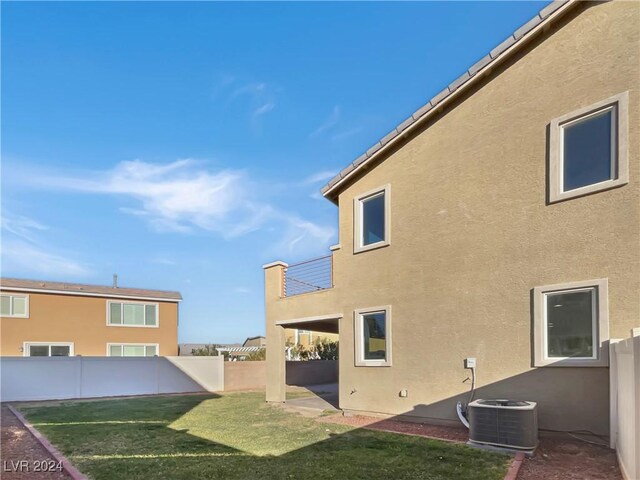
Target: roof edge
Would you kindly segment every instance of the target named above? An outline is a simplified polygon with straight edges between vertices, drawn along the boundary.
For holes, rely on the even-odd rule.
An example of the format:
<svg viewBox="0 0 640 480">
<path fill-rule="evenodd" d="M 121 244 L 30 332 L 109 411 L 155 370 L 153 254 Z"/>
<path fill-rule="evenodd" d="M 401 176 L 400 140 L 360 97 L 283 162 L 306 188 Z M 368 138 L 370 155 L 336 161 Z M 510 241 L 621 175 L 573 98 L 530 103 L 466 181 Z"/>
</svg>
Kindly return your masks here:
<svg viewBox="0 0 640 480">
<path fill-rule="evenodd" d="M 165 297 L 137 295 L 132 295 L 113 293 L 114 294 L 106 293 L 80 291 L 53 289 L 35 288 L 21 287 L 1 286 L 0 291 L 9 292 L 42 293 L 48 293 L 73 296 L 83 296 L 103 298 L 132 299 L 130 300 L 150 300 L 160 302 L 178 303 L 183 300 L 182 296 L 173 298 L 171 297 Z"/>
<path fill-rule="evenodd" d="M 109 298 L 149 299 L 163 301 L 178 302 L 182 300 L 182 296 L 180 292 L 176 291 L 147 289 L 127 287 L 114 287 L 105 285 L 83 284 L 78 283 L 24 279 L 5 277 L 0 277 L 0 291 L 14 291 L 39 293 L 51 293 Z"/>
<path fill-rule="evenodd" d="M 491 69 L 500 64 L 516 52 L 541 30 L 576 6 L 581 0 L 554 0 L 502 42 L 468 69 L 449 85 L 397 126 L 390 132 L 331 179 L 321 190 L 322 195 L 335 203 L 336 194 L 348 179 L 352 178 L 366 166 L 379 158 L 416 130 L 421 125 L 438 113 L 455 98 L 461 93 L 468 90 L 482 79 Z"/>
</svg>

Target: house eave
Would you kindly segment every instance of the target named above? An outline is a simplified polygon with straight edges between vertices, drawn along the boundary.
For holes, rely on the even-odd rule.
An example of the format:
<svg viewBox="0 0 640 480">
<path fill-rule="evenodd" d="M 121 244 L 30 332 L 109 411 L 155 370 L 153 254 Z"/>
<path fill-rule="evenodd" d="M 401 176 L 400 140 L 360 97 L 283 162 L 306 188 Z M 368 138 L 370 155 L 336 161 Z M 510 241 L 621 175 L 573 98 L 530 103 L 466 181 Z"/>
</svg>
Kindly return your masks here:
<svg viewBox="0 0 640 480">
<path fill-rule="evenodd" d="M 357 178 L 373 164 L 382 159 L 419 130 L 424 125 L 452 104 L 460 97 L 476 86 L 494 69 L 517 53 L 542 31 L 548 30 L 550 26 L 578 4 L 581 0 L 561 0 L 553 2 L 545 7 L 534 17 L 518 29 L 509 37 L 471 67 L 407 119 L 402 122 L 393 130 L 345 168 L 322 188 L 321 192 L 324 197 L 337 204 L 339 194 L 347 183 Z"/>
<path fill-rule="evenodd" d="M 111 294 L 107 293 L 85 292 L 50 289 L 42 289 L 19 287 L 1 287 L 0 291 L 10 293 L 10 292 L 29 293 L 51 294 L 73 296 L 82 296 L 104 298 L 124 299 L 150 301 L 174 303 L 178 303 L 182 301 L 182 298 L 172 298 L 149 296 L 128 295 L 115 293 Z"/>
</svg>

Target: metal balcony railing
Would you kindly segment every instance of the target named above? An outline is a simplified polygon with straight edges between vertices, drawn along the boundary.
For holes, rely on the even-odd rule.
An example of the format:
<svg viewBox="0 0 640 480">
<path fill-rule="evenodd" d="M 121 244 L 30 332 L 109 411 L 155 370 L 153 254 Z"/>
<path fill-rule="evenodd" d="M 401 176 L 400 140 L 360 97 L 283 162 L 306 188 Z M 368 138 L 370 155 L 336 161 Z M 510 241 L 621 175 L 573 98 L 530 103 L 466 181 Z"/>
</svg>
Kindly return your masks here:
<svg viewBox="0 0 640 480">
<path fill-rule="evenodd" d="M 283 296 L 286 297 L 328 289 L 333 287 L 333 255 L 324 256 L 288 266 L 284 271 L 283 286 Z"/>
</svg>

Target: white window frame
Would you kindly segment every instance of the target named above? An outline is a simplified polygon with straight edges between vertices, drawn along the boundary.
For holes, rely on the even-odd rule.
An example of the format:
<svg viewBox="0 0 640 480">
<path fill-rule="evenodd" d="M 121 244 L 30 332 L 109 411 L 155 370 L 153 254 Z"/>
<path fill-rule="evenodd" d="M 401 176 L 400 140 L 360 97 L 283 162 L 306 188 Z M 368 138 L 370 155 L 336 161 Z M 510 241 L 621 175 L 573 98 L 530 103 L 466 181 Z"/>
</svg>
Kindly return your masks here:
<svg viewBox="0 0 640 480">
<path fill-rule="evenodd" d="M 539 367 L 543 366 L 558 367 L 607 367 L 609 363 L 609 351 L 608 278 L 582 281 L 535 287 L 533 291 L 534 297 L 534 366 Z M 558 293 L 569 293 L 582 291 L 593 291 L 592 301 L 594 302 L 592 311 L 594 317 L 592 323 L 594 344 L 593 357 L 548 357 L 547 330 L 547 300 L 550 295 Z"/>
<path fill-rule="evenodd" d="M 358 309 L 354 310 L 355 365 L 355 366 L 386 367 L 392 366 L 392 326 L 391 305 L 373 307 Z M 364 338 L 363 317 L 368 314 L 377 313 L 385 312 L 385 360 L 380 360 L 364 359 Z"/>
<path fill-rule="evenodd" d="M 159 351 L 159 343 L 147 343 L 115 342 L 111 342 L 106 344 L 106 356 L 112 357 L 110 350 L 112 346 L 119 346 L 123 348 L 126 346 L 140 346 L 147 347 L 154 346 L 156 349 L 156 356 L 160 356 Z M 126 356 L 122 355 L 113 357 L 114 358 L 154 358 L 146 356 L 146 349 L 145 351 L 145 355 L 141 357 L 142 356 Z"/>
<path fill-rule="evenodd" d="M 49 353 L 48 357 L 34 357 L 37 358 L 51 358 L 51 346 L 70 346 L 69 358 L 75 355 L 74 346 L 74 342 L 44 342 L 28 341 L 24 341 L 23 344 L 23 357 L 30 357 L 30 346 L 49 346 Z M 54 357 L 57 358 L 67 358 L 65 357 Z"/>
<path fill-rule="evenodd" d="M 355 197 L 354 202 L 354 253 L 358 253 L 371 250 L 376 249 L 390 245 L 391 234 L 390 223 L 391 212 L 390 208 L 391 196 L 391 187 L 389 183 L 383 186 L 369 191 Z M 363 204 L 367 199 L 383 193 L 384 195 L 384 213 L 385 217 L 384 221 L 385 235 L 384 240 L 364 246 L 362 240 L 363 232 Z"/>
<path fill-rule="evenodd" d="M 142 328 L 159 328 L 160 320 L 160 304 L 157 302 L 147 302 L 123 300 L 108 300 L 106 303 L 106 322 L 107 326 L 112 327 Z M 156 317 L 156 325 L 130 325 L 124 324 L 124 304 L 137 304 L 146 306 L 149 305 L 155 305 Z M 115 303 L 122 305 L 121 310 L 121 317 L 123 323 L 117 324 L 110 322 L 111 304 Z M 146 322 L 146 308 L 144 312 Z"/>
<path fill-rule="evenodd" d="M 16 294 L 10 293 L 2 293 L 0 296 L 5 297 L 10 297 L 10 314 L 2 317 L 5 318 L 29 318 L 29 306 L 30 300 L 29 295 Z M 25 315 L 17 315 L 13 313 L 13 299 L 17 297 L 25 298 Z"/>
<path fill-rule="evenodd" d="M 309 345 L 313 344 L 312 343 L 312 330 L 296 329 L 296 336 L 295 334 L 296 341 L 296 345 L 300 345 L 301 344 L 300 339 L 300 335 L 308 335 L 309 337 Z"/>
<path fill-rule="evenodd" d="M 550 124 L 549 155 L 549 176 L 548 181 L 549 203 L 553 203 L 622 186 L 628 183 L 629 179 L 628 156 L 628 111 L 629 95 L 627 91 L 572 112 L 552 120 Z M 564 133 L 564 128 L 605 111 L 613 111 L 612 136 L 611 179 L 571 190 L 564 191 L 564 147 L 563 143 Z"/>
</svg>

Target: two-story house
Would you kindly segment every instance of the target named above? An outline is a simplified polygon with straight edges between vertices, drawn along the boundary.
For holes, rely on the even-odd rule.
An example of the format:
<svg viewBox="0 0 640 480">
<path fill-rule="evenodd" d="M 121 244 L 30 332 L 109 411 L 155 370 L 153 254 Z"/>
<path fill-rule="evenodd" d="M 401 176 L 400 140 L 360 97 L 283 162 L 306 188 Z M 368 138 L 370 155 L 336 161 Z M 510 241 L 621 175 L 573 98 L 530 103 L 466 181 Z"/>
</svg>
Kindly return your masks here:
<svg viewBox="0 0 640 480">
<path fill-rule="evenodd" d="M 0 356 L 166 356 L 177 355 L 178 304 L 183 297 L 177 292 L 41 281 L 1 278 L 0 283 Z"/>
<path fill-rule="evenodd" d="M 553 2 L 343 170 L 322 189 L 323 195 L 339 209 L 339 243 L 315 271 L 331 271 L 323 277 L 308 274 L 314 262 L 306 262 L 296 278 L 297 266 L 280 261 L 265 265 L 267 356 L 267 401 L 285 402 L 285 330 L 291 328 L 339 333 L 339 406 L 346 411 L 379 413 L 435 422 L 457 422 L 456 403 L 468 401 L 472 372 L 476 378 L 476 398 L 513 398 L 538 402 L 540 428 L 609 432 L 609 338 L 628 338 L 630 329 L 640 325 L 640 8 L 639 2 L 583 2 L 569 1 Z M 464 358 L 476 358 L 475 371 L 464 369 Z"/>
<path fill-rule="evenodd" d="M 287 329 L 285 333 L 285 340 L 287 345 L 293 346 L 312 347 L 317 340 L 324 341 L 331 341 L 333 342 L 338 341 L 339 337 L 337 334 L 318 332 L 302 329 Z"/>
</svg>

